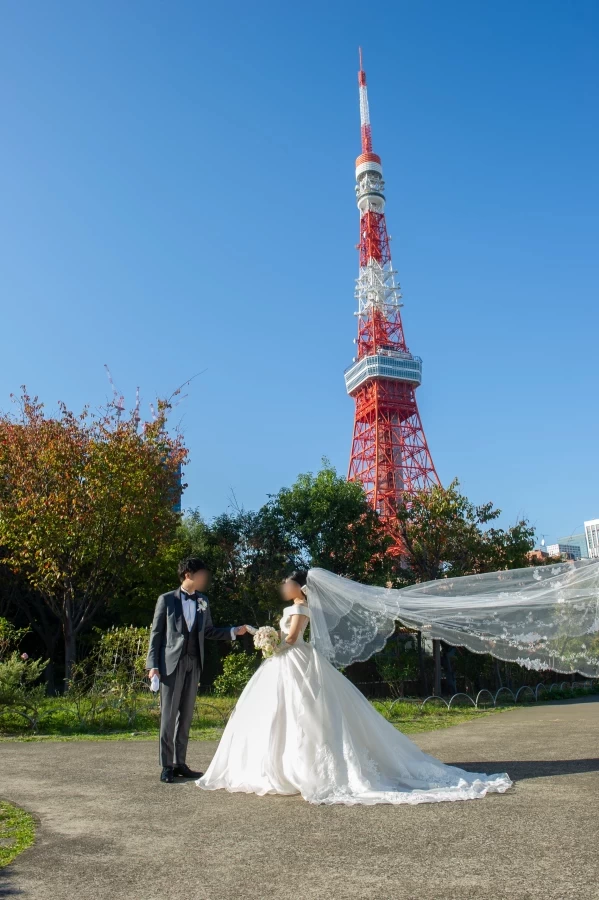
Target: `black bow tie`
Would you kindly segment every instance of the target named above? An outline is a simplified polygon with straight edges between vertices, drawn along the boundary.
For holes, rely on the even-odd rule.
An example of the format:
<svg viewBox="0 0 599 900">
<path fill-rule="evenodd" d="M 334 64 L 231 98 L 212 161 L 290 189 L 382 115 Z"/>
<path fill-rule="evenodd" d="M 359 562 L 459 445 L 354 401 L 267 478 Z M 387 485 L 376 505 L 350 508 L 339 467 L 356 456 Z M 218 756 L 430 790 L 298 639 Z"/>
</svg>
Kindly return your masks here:
<svg viewBox="0 0 599 900">
<path fill-rule="evenodd" d="M 196 598 L 195 592 L 192 594 L 189 593 L 185 591 L 183 591 L 184 596 L 185 596 L 190 600 L 195 600 Z"/>
</svg>

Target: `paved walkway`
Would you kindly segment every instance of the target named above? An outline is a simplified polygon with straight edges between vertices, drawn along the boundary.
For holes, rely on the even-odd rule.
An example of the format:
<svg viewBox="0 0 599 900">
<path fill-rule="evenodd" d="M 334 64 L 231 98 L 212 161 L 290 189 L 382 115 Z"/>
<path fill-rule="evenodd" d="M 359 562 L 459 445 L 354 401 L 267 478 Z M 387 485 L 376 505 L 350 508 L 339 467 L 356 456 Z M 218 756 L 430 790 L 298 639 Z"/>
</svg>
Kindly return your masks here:
<svg viewBox="0 0 599 900">
<path fill-rule="evenodd" d="M 0 743 L 0 795 L 29 809 L 40 820 L 37 843 L 0 876 L 0 896 L 35 900 L 266 900 L 356 900 L 469 900 L 538 900 L 599 899 L 597 836 L 599 828 L 599 701 L 545 705 L 488 717 L 472 723 L 416 736 L 420 746 L 447 761 L 478 771 L 508 771 L 517 784 L 511 792 L 476 801 L 405 807 L 312 807 L 300 799 L 200 792 L 193 783 L 159 784 L 155 742 Z M 191 763 L 206 767 L 216 745 L 198 742 L 191 747 Z"/>
</svg>

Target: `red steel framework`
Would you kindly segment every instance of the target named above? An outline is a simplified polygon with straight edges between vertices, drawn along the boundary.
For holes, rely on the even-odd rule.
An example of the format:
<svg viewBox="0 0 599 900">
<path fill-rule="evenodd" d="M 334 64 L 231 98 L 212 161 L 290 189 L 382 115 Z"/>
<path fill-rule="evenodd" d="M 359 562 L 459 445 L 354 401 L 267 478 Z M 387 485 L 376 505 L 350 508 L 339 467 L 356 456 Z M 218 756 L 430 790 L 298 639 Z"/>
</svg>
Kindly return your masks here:
<svg viewBox="0 0 599 900">
<path fill-rule="evenodd" d="M 359 303 L 358 320 L 357 355 L 346 373 L 347 391 L 355 399 L 355 418 L 348 479 L 361 481 L 371 503 L 391 530 L 399 505 L 407 502 L 415 492 L 437 485 L 439 481 L 427 443 L 418 409 L 415 392 L 421 380 L 421 360 L 410 353 L 406 344 L 401 317 L 401 293 L 392 267 L 389 239 L 386 226 L 381 159 L 373 152 L 365 73 L 360 52 L 359 77 L 362 153 L 356 160 L 356 191 L 360 213 L 360 240 L 358 245 L 360 270 L 356 294 Z"/>
</svg>

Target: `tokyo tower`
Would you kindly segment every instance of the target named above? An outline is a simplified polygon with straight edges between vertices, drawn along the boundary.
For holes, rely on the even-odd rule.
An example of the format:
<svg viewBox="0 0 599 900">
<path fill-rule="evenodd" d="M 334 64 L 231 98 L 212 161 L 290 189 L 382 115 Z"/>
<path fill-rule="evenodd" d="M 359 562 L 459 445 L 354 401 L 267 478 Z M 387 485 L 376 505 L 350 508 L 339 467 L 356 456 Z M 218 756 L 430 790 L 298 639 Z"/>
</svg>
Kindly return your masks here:
<svg viewBox="0 0 599 900">
<path fill-rule="evenodd" d="M 399 505 L 409 501 L 410 495 L 439 483 L 419 414 L 415 392 L 421 382 L 422 360 L 409 352 L 404 335 L 401 314 L 401 292 L 392 263 L 386 224 L 384 186 L 381 159 L 373 150 L 366 81 L 360 49 L 359 86 L 362 152 L 356 161 L 356 196 L 360 215 L 359 274 L 356 285 L 358 327 L 357 354 L 345 374 L 347 392 L 355 401 L 355 417 L 348 480 L 361 480 L 369 500 L 387 525 L 391 525 Z"/>
</svg>

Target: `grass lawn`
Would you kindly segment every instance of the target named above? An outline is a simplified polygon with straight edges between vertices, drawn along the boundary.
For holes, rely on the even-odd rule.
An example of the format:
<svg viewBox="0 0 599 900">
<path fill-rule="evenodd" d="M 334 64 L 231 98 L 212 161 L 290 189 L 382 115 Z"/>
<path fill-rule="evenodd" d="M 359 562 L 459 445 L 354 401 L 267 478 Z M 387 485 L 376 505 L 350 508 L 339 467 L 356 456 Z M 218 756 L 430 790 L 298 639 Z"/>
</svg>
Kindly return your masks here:
<svg viewBox="0 0 599 900">
<path fill-rule="evenodd" d="M 35 823 L 33 817 L 25 811 L 5 801 L 0 801 L 0 867 L 4 867 L 13 861 L 18 854 L 33 844 L 35 836 Z"/>
<path fill-rule="evenodd" d="M 0 740 L 86 740 L 145 739 L 158 735 L 160 714 L 157 696 L 145 692 L 122 700 L 111 698 L 80 698 L 74 701 L 64 697 L 47 698 L 40 709 L 37 729 L 32 731 L 21 716 L 6 709 L 0 717 Z M 196 739 L 205 740 L 218 739 L 235 704 L 235 698 L 204 696 L 198 698 L 191 736 Z"/>
<path fill-rule="evenodd" d="M 481 709 L 475 709 L 471 707 L 454 707 L 448 710 L 444 705 L 437 705 L 427 704 L 424 708 L 420 708 L 419 704 L 397 701 L 389 713 L 391 702 L 374 701 L 373 705 L 403 733 L 410 734 L 443 728 L 458 724 L 475 720 L 488 715 L 493 715 L 514 708 L 514 706 L 502 706 L 497 708 Z"/>
<path fill-rule="evenodd" d="M 159 710 L 156 698 L 140 695 L 134 708 L 130 703 L 126 708 L 118 705 L 99 709 L 89 704 L 73 703 L 61 698 L 46 700 L 39 720 L 38 733 L 31 733 L 19 717 L 5 713 L 0 720 L 0 741 L 15 740 L 28 741 L 129 740 L 146 740 L 157 736 L 159 724 Z M 442 728 L 479 718 L 500 711 L 495 709 L 477 710 L 467 706 L 447 710 L 444 705 L 428 704 L 422 710 L 418 703 L 406 701 L 373 701 L 374 707 L 402 732 L 413 733 Z M 235 697 L 202 696 L 198 700 L 195 717 L 190 736 L 191 740 L 218 740 L 225 724 L 235 704 Z"/>
<path fill-rule="evenodd" d="M 136 740 L 153 738 L 158 734 L 160 711 L 157 697 L 147 691 L 131 695 L 85 696 L 79 698 L 61 697 L 44 699 L 35 711 L 35 727 L 31 727 L 31 709 L 28 719 L 10 707 L 0 710 L 0 741 L 13 740 Z M 447 709 L 443 702 L 431 701 L 422 709 L 419 701 L 397 700 L 371 701 L 377 710 L 401 731 L 410 734 L 447 727 L 510 709 L 514 706 L 507 705 L 496 708 L 474 709 L 470 703 Z M 219 739 L 237 698 L 203 695 L 198 698 L 191 734 L 191 740 L 214 740 Z M 572 699 L 597 693 L 597 687 L 589 689 L 571 689 L 540 693 L 538 702 L 562 699 Z"/>
</svg>

